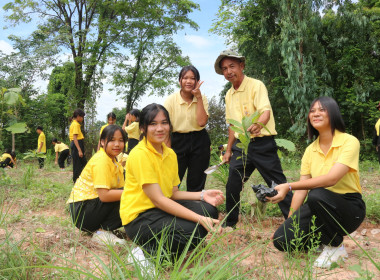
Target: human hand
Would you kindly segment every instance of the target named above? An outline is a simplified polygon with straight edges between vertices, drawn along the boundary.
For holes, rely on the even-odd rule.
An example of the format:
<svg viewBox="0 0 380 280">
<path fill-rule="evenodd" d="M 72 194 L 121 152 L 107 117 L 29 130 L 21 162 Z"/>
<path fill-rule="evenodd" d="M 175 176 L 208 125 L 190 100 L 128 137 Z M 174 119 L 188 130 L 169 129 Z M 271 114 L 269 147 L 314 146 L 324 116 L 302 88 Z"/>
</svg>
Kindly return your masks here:
<svg viewBox="0 0 380 280">
<path fill-rule="evenodd" d="M 278 203 L 282 201 L 285 197 L 289 191 L 289 187 L 288 183 L 285 183 L 283 184 L 278 185 L 274 188 L 277 190 L 278 194 L 276 196 L 272 197 L 266 197 L 267 200 L 272 202 L 273 203 Z"/>
<path fill-rule="evenodd" d="M 216 207 L 224 202 L 225 198 L 222 191 L 213 189 L 211 190 L 205 190 L 204 195 L 204 201 Z"/>
<path fill-rule="evenodd" d="M 191 92 L 193 95 L 194 96 L 198 98 L 202 97 L 201 96 L 201 92 L 199 88 L 200 88 L 200 87 L 203 83 L 203 81 L 198 81 L 198 82 L 195 87 Z"/>
<path fill-rule="evenodd" d="M 59 163 L 56 161 L 53 163 L 56 165 Z"/>
<path fill-rule="evenodd" d="M 378 153 L 379 146 L 376 146 L 376 150 Z"/>
<path fill-rule="evenodd" d="M 220 222 L 219 220 L 204 216 L 200 216 L 199 222 L 207 231 L 212 232 L 219 232 L 221 231 L 221 227 L 219 227 Z"/>
<path fill-rule="evenodd" d="M 82 151 L 78 151 L 79 157 L 83 158 L 81 157 L 83 157 L 83 152 Z"/>
<path fill-rule="evenodd" d="M 261 133 L 262 126 L 260 124 L 256 123 L 253 124 L 249 127 L 248 127 L 247 131 L 251 133 L 251 134 L 255 136 L 259 136 Z"/>
<path fill-rule="evenodd" d="M 128 112 L 125 117 L 125 121 L 128 121 L 130 119 L 130 115 Z"/>
<path fill-rule="evenodd" d="M 222 161 L 226 162 L 224 163 L 229 163 L 232 155 L 231 151 L 226 151 L 224 155 L 223 154 L 223 159 Z"/>
</svg>

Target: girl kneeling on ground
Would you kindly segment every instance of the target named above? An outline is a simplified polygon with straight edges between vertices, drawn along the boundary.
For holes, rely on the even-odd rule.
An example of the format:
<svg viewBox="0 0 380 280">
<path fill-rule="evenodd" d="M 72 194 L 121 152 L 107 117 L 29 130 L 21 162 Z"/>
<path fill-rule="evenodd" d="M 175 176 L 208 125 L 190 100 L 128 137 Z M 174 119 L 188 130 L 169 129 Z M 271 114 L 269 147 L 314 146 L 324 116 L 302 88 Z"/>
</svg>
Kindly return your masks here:
<svg viewBox="0 0 380 280">
<path fill-rule="evenodd" d="M 116 125 L 109 125 L 103 131 L 100 138 L 102 148 L 94 155 L 86 165 L 76 182 L 73 188 L 68 202 L 72 218 L 75 225 L 78 229 L 88 232 L 93 233 L 93 240 L 99 243 L 103 242 L 111 244 L 126 242 L 109 232 L 117 229 L 122 226 L 119 212 L 120 204 L 120 200 L 123 190 L 121 189 L 124 185 L 123 169 L 116 159 L 117 155 L 124 151 L 126 137 L 121 128 Z"/>
<path fill-rule="evenodd" d="M 208 231 L 219 225 L 217 206 L 224 201 L 223 193 L 219 190 L 208 190 L 197 192 L 178 191 L 178 186 L 180 182 L 178 174 L 178 165 L 175 152 L 166 146 L 164 142 L 170 134 L 171 126 L 168 112 L 163 106 L 156 104 L 150 104 L 141 111 L 139 124 L 144 137 L 131 152 L 127 160 L 125 185 L 121 200 L 120 213 L 124 227 L 129 238 L 142 247 L 151 255 L 155 255 L 161 238 L 165 238 L 163 243 L 166 250 L 174 255 L 180 255 L 193 234 L 190 249 L 192 249 L 206 236 Z M 132 253 L 141 254 L 141 249 Z"/>
<path fill-rule="evenodd" d="M 69 147 L 64 143 L 61 142 L 56 139 L 58 138 L 54 138 L 52 141 L 52 143 L 54 146 L 55 151 L 56 155 L 55 160 L 55 165 L 59 164 L 60 169 L 63 170 L 64 170 L 65 166 L 65 160 L 69 158 L 70 152 Z"/>
<path fill-rule="evenodd" d="M 317 138 L 306 150 L 302 159 L 300 182 L 286 183 L 274 187 L 279 192 L 275 197 L 267 199 L 275 203 L 281 202 L 289 191 L 295 190 L 291 205 L 290 217 L 274 232 L 273 240 L 275 247 L 281 251 L 291 251 L 295 249 L 294 244 L 299 243 L 300 247 L 296 249 L 306 250 L 316 244 L 311 244 L 312 239 L 316 240 L 320 233 L 320 241 L 324 247 L 321 254 L 314 263 L 315 267 L 329 268 L 332 263 L 347 257 L 347 253 L 342 243 L 346 232 L 351 233 L 359 227 L 365 216 L 365 204 L 362 198 L 359 177 L 359 158 L 360 142 L 353 136 L 345 133 L 345 126 L 336 101 L 329 97 L 319 97 L 312 102 L 308 117 L 308 131 L 309 139 Z M 302 233 L 302 241 L 291 242 L 296 238 L 300 238 L 301 236 L 294 236 L 296 231 Z M 312 232 L 311 228 L 314 215 L 316 230 Z M 295 225 L 300 228 L 297 231 Z M 313 233 L 317 236 L 312 238 Z M 304 204 L 306 196 L 308 197 Z"/>
</svg>

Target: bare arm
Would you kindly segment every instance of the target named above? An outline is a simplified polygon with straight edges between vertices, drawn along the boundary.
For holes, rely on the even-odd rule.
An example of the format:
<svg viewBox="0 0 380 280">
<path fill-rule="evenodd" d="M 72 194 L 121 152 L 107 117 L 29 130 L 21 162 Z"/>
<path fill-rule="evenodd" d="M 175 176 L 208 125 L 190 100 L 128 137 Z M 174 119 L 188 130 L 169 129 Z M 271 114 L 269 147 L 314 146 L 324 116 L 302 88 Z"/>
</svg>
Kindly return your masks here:
<svg viewBox="0 0 380 280">
<path fill-rule="evenodd" d="M 208 203 L 214 206 L 217 206 L 223 203 L 224 199 L 224 196 L 222 191 L 218 190 L 205 190 L 203 194 L 203 199 Z M 173 193 L 171 199 L 176 200 L 201 200 L 201 193 L 203 192 L 195 192 L 179 191 L 177 186 L 173 188 Z"/>
<path fill-rule="evenodd" d="M 223 157 L 223 161 L 227 163 L 229 163 L 232 155 L 232 147 L 236 139 L 234 133 L 235 132 L 231 129 L 230 128 L 231 124 L 228 129 L 228 141 L 226 151 Z"/>
<path fill-rule="evenodd" d="M 122 130 L 125 131 L 125 127 L 129 125 L 130 121 L 130 115 L 131 114 L 127 113 L 123 124 L 122 126 Z"/>
<path fill-rule="evenodd" d="M 339 163 L 335 163 L 327 174 L 312 178 L 291 183 L 290 184 L 293 190 L 309 190 L 314 188 L 325 187 L 323 188 L 329 187 L 334 185 L 348 172 L 350 168 L 343 164 Z M 277 186 L 274 188 L 278 191 L 277 195 L 269 199 L 272 203 L 277 203 L 283 200 L 289 191 L 289 187 L 288 183 L 284 183 Z"/>
<path fill-rule="evenodd" d="M 117 189 L 108 189 L 98 188 L 97 191 L 99 198 L 102 202 L 111 202 L 120 201 L 123 190 Z"/>
<path fill-rule="evenodd" d="M 290 211 L 288 217 L 289 217 L 297 210 L 298 210 L 303 203 L 307 195 L 308 191 L 306 190 L 296 190 L 293 195 L 292 201 L 291 202 Z M 306 180 L 311 178 L 311 175 L 303 175 L 300 177 L 300 181 Z"/>
<path fill-rule="evenodd" d="M 60 153 L 56 152 L 55 163 L 56 165 L 58 162 L 58 154 Z"/>
<path fill-rule="evenodd" d="M 173 200 L 164 196 L 158 183 L 153 184 L 144 184 L 143 189 L 144 193 L 148 196 L 154 205 L 158 208 L 174 216 L 182 218 L 197 223 L 199 222 L 203 227 L 209 231 L 216 229 L 213 227 L 219 224 L 219 220 L 213 219 L 208 217 L 202 216 L 198 214 L 179 204 Z"/>
<path fill-rule="evenodd" d="M 78 136 L 77 134 L 73 134 L 73 140 L 76 147 L 78 151 L 79 157 L 83 157 L 83 153 L 80 147 L 77 137 Z"/>
</svg>

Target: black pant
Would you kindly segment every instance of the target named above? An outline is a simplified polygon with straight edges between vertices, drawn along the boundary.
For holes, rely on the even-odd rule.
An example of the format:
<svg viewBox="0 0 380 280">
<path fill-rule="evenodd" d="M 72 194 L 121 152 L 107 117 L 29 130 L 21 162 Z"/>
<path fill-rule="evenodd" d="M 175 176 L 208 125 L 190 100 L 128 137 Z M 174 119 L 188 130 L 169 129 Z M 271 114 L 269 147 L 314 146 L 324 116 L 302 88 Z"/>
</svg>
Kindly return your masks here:
<svg viewBox="0 0 380 280">
<path fill-rule="evenodd" d="M 67 150 L 62 151 L 59 156 L 58 161 L 59 167 L 61 168 L 65 168 L 65 164 L 64 163 L 67 158 L 68 158 L 69 154 L 69 149 L 65 149 Z"/>
<path fill-rule="evenodd" d="M 238 221 L 240 202 L 240 192 L 242 191 L 243 181 L 246 182 L 255 169 L 256 167 L 268 186 L 271 186 L 273 181 L 277 184 L 287 182 L 286 178 L 283 172 L 279 158 L 277 154 L 277 146 L 273 136 L 265 136 L 263 137 L 258 137 L 251 141 L 249 145 L 247 158 L 242 156 L 242 150 L 235 145 L 241 142 L 237 140 L 232 147 L 232 152 L 233 154 L 230 161 L 229 175 L 226 187 L 226 208 L 228 215 L 226 221 L 226 226 L 234 226 Z M 288 216 L 292 198 L 292 194 L 290 191 L 282 202 L 278 203 L 284 217 L 287 218 Z"/>
<path fill-rule="evenodd" d="M 0 162 L 0 168 L 7 168 L 5 167 L 9 166 L 13 168 L 13 163 L 12 163 L 10 158 L 6 158 L 5 160 Z"/>
<path fill-rule="evenodd" d="M 45 158 L 38 157 L 39 169 L 40 167 L 40 169 L 44 167 L 44 162 Z M 43 154 L 46 155 L 46 153 Z"/>
<path fill-rule="evenodd" d="M 175 255 L 182 253 L 186 246 L 187 242 L 191 239 L 190 250 L 195 248 L 208 233 L 206 229 L 201 225 L 191 221 L 176 217 L 157 208 L 152 208 L 140 214 L 138 217 L 128 224 L 124 226 L 127 234 L 134 242 L 141 246 L 149 253 L 154 255 L 160 243 L 161 238 L 163 238 L 165 249 Z M 178 200 L 176 202 L 193 211 L 198 214 L 205 216 L 209 216 L 215 219 L 218 219 L 218 211 L 214 206 L 202 201 Z"/>
<path fill-rule="evenodd" d="M 380 145 L 378 148 L 378 152 L 377 150 L 379 165 L 380 163 Z"/>
<path fill-rule="evenodd" d="M 277 249 L 283 251 L 290 251 L 295 249 L 295 243 L 298 243 L 299 249 L 307 251 L 312 245 L 312 239 L 317 240 L 316 236 L 321 232 L 320 240 L 322 244 L 334 246 L 338 246 L 343 242 L 343 238 L 346 234 L 341 226 L 350 234 L 357 229 L 365 218 L 365 204 L 360 193 L 356 193 L 338 194 L 330 191 L 324 188 L 318 188 L 310 191 L 308 197 L 307 202 L 303 205 L 277 229 L 274 235 L 274 244 Z M 312 218 L 314 214 L 316 218 L 314 223 L 316 229 L 312 232 Z M 296 231 L 298 227 L 298 234 L 295 235 Z M 296 238 L 300 238 L 296 242 L 295 241 Z"/>
<path fill-rule="evenodd" d="M 75 183 L 77 179 L 80 175 L 87 162 L 86 157 L 85 159 L 84 141 L 82 140 L 78 140 L 78 143 L 82 151 L 83 155 L 83 157 L 79 157 L 78 149 L 77 148 L 74 143 L 74 141 L 71 141 L 70 148 L 71 148 L 71 152 L 73 165 L 73 182 Z"/>
<path fill-rule="evenodd" d="M 139 140 L 133 138 L 129 138 L 128 141 L 128 147 L 127 154 L 129 154 L 132 149 L 138 144 Z"/>
<path fill-rule="evenodd" d="M 196 192 L 204 189 L 207 175 L 203 172 L 209 167 L 210 155 L 210 148 L 211 142 L 207 132 L 204 128 L 203 130 L 186 133 L 173 133 L 171 143 L 172 148 L 175 152 L 177 156 L 179 177 L 180 177 L 181 182 L 187 169 L 187 178 L 186 183 L 187 187 L 187 191 Z"/>
<path fill-rule="evenodd" d="M 94 199 L 76 202 L 69 204 L 70 211 L 73 222 L 78 229 L 92 233 L 93 232 L 99 229 L 103 229 L 111 231 L 117 229 L 122 226 L 121 220 L 119 212 L 120 206 L 120 201 L 103 203 L 99 198 Z"/>
</svg>

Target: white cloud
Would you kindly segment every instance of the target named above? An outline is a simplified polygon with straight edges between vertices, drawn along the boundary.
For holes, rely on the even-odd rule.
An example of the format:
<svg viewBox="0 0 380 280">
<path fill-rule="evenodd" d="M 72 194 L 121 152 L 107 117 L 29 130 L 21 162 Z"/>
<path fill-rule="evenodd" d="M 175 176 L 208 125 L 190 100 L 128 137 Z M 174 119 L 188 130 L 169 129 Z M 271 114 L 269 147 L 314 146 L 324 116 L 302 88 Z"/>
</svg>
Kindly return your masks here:
<svg viewBox="0 0 380 280">
<path fill-rule="evenodd" d="M 4 40 L 0 40 L 0 50 L 6 54 L 8 55 L 15 51 L 11 45 L 5 41 Z"/>
<path fill-rule="evenodd" d="M 200 49 L 201 48 L 210 47 L 212 44 L 212 42 L 208 39 L 204 37 L 196 35 L 185 35 L 185 41 L 191 44 L 195 47 Z"/>
</svg>

